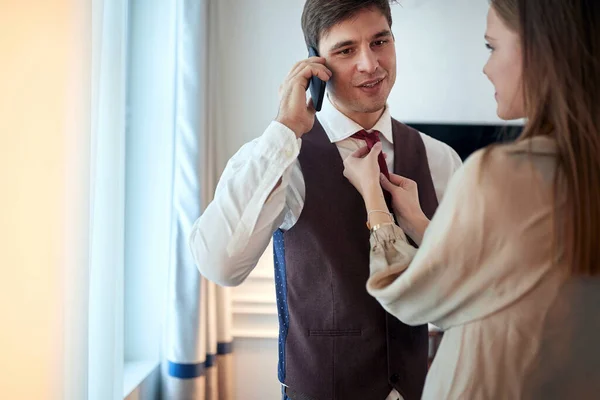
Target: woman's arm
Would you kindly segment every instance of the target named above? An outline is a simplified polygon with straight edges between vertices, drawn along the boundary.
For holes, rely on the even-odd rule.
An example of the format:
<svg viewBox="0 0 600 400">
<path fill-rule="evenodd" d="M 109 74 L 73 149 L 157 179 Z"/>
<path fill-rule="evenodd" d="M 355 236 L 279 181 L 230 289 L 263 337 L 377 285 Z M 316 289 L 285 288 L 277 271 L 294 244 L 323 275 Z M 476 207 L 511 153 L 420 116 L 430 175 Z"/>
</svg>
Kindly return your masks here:
<svg viewBox="0 0 600 400">
<path fill-rule="evenodd" d="M 403 240 L 397 239 L 399 229 L 388 225 L 371 234 L 371 274 L 366 288 L 382 305 L 386 310 L 407 324 L 416 325 L 431 323 L 444 329 L 485 317 L 514 303 L 536 287 L 552 270 L 553 265 L 548 256 L 551 252 L 553 211 L 548 200 L 552 195 L 552 190 L 539 185 L 539 178 L 529 163 L 515 163 L 500 151 L 488 155 L 485 167 L 481 163 L 481 153 L 477 153 L 458 171 L 428 228 L 418 251 Z"/>
<path fill-rule="evenodd" d="M 367 226 L 371 227 L 387 223 L 394 223 L 393 218 L 389 212 L 385 200 L 379 179 L 380 171 L 377 159 L 382 150 L 381 142 L 375 144 L 370 151 L 365 147 L 359 149 L 346 158 L 344 162 L 344 175 L 353 185 L 359 192 L 363 198 L 367 212 L 366 218 Z"/>
<path fill-rule="evenodd" d="M 380 171 L 377 159 L 381 150 L 381 143 L 376 143 L 370 152 L 366 147 L 361 148 L 345 159 L 344 164 L 344 175 L 352 183 L 362 196 L 364 201 L 367 212 L 366 218 L 370 227 L 386 223 L 393 223 L 394 221 L 388 210 L 384 197 L 382 187 L 392 194 L 394 211 L 400 228 L 407 234 L 419 245 L 430 222 L 421 209 L 419 201 L 417 184 L 411 180 L 391 173 L 389 181 Z"/>
<path fill-rule="evenodd" d="M 417 183 L 407 178 L 391 173 L 389 179 L 382 174 L 380 176 L 381 182 L 381 186 L 391 194 L 394 212 L 399 226 L 407 235 L 411 237 L 416 244 L 420 246 L 425 232 L 430 222 L 423 212 L 420 205 L 418 193 L 418 187 Z"/>
</svg>

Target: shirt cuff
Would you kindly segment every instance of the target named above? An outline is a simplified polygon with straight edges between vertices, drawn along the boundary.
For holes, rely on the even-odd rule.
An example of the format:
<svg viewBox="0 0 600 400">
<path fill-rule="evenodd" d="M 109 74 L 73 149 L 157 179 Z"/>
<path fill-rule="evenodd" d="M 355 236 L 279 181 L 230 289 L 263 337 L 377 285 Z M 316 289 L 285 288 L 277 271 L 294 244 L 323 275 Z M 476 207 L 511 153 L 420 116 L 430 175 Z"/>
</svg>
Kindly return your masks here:
<svg viewBox="0 0 600 400">
<path fill-rule="evenodd" d="M 298 157 L 301 145 L 301 139 L 297 138 L 294 132 L 286 126 L 276 121 L 272 121 L 258 141 L 255 151 L 259 153 L 258 155 L 278 164 L 287 167 Z"/>
</svg>

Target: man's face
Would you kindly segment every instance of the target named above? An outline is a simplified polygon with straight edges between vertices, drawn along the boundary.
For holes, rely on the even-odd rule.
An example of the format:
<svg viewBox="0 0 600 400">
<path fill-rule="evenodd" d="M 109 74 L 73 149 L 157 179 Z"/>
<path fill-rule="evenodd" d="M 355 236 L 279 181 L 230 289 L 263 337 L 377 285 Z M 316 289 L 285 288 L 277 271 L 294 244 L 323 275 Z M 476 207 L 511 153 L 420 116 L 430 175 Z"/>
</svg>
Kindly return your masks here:
<svg viewBox="0 0 600 400">
<path fill-rule="evenodd" d="M 385 107 L 388 96 L 395 82 L 396 74 L 396 57 L 394 40 L 387 19 L 380 11 L 373 9 L 364 9 L 353 17 L 335 25 L 327 32 L 322 35 L 319 46 L 319 54 L 326 58 L 326 64 L 332 72 L 332 78 L 327 85 L 331 99 L 338 109 L 350 117 L 354 114 L 361 113 L 372 113 L 380 111 Z"/>
</svg>

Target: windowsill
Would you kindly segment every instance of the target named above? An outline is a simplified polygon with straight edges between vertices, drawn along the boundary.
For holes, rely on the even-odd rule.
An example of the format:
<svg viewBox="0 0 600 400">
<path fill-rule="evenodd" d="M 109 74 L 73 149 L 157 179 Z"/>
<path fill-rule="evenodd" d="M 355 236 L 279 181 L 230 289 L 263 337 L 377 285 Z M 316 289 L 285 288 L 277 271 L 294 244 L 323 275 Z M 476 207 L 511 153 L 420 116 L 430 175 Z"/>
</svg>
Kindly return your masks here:
<svg viewBox="0 0 600 400">
<path fill-rule="evenodd" d="M 155 360 L 143 360 L 141 361 L 125 361 L 124 368 L 123 397 L 124 399 L 132 393 L 160 364 Z"/>
</svg>

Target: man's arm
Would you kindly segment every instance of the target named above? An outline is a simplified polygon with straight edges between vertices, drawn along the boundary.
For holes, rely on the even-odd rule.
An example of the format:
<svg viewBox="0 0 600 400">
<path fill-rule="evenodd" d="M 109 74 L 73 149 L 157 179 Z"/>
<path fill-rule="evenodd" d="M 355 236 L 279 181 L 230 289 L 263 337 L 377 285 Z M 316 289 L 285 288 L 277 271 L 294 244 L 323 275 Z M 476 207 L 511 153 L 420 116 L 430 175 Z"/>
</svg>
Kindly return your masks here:
<svg viewBox="0 0 600 400">
<path fill-rule="evenodd" d="M 281 225 L 287 211 L 286 194 L 293 167 L 300 168 L 297 159 L 300 146 L 300 137 L 311 129 L 314 123 L 315 110 L 311 103 L 306 103 L 306 90 L 310 79 L 314 74 L 326 82 L 332 74 L 324 65 L 325 59 L 318 57 L 312 57 L 295 64 L 280 89 L 281 100 L 277 118 L 258 139 L 244 146 L 229 162 L 219 182 L 214 199 L 195 223 L 190 234 L 189 243 L 193 257 L 202 275 L 222 286 L 232 286 L 241 284 L 253 269 L 266 248 L 274 231 Z M 301 180 L 301 174 L 293 174 L 297 179 Z"/>
<path fill-rule="evenodd" d="M 299 142 L 293 132 L 283 125 L 273 122 L 261 137 L 243 146 L 229 161 L 218 184 L 214 198 L 192 228 L 189 243 L 193 257 L 202 275 L 213 282 L 225 286 L 233 286 L 241 284 L 256 265 L 269 243 L 273 232 L 280 226 L 287 211 L 286 202 L 286 191 L 288 187 L 290 171 L 297 159 L 299 148 Z"/>
</svg>

